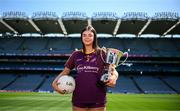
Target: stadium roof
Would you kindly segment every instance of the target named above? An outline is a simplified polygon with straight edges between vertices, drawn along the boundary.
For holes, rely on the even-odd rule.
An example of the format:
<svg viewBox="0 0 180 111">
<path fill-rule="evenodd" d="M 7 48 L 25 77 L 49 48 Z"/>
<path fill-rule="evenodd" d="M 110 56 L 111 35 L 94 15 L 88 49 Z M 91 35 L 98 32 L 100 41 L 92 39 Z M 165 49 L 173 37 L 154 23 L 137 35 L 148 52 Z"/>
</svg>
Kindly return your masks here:
<svg viewBox="0 0 180 111">
<path fill-rule="evenodd" d="M 165 36 L 168 34 L 174 35 L 176 34 L 180 34 L 180 19 L 178 15 L 178 13 L 170 12 L 161 12 L 155 13 L 154 17 L 150 17 L 146 14 L 148 13 L 140 12 L 130 12 L 124 13 L 124 17 L 118 17 L 116 13 L 110 12 L 95 12 L 92 17 L 87 17 L 86 13 L 80 12 L 66 12 L 60 17 L 57 16 L 55 12 L 37 12 L 33 13 L 32 17 L 28 17 L 24 12 L 15 12 L 12 11 L 8 12 L 4 12 L 2 17 L 0 19 L 0 34 L 6 34 L 8 33 L 21 35 L 22 34 L 34 34 L 34 33 L 42 35 L 49 34 L 62 34 L 66 35 L 73 34 L 79 34 L 84 26 L 89 25 L 93 25 L 93 26 L 96 30 L 98 34 L 109 34 L 113 36 L 115 36 L 121 34 L 132 34 L 138 36 L 140 36 L 144 34 L 156 34 L 161 36 Z"/>
</svg>

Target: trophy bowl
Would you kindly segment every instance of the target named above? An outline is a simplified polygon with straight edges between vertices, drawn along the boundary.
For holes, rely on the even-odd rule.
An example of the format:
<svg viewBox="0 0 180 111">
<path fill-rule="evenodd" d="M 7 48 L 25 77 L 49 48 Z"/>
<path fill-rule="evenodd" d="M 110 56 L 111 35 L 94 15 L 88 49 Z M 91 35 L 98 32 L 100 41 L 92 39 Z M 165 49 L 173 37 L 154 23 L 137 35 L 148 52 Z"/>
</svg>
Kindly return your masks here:
<svg viewBox="0 0 180 111">
<path fill-rule="evenodd" d="M 124 53 L 121 51 L 117 49 L 111 48 L 104 48 L 103 50 L 105 51 L 106 59 L 105 61 L 103 57 L 102 58 L 102 54 L 101 52 L 101 57 L 103 61 L 107 64 L 107 68 L 105 68 L 105 72 L 101 77 L 101 81 L 105 82 L 103 83 L 108 82 L 109 78 L 110 78 L 111 74 L 112 73 L 110 67 L 108 66 L 112 64 L 116 66 L 114 67 L 119 67 L 117 66 L 124 64 L 126 61 L 128 57 L 128 52 L 124 52 Z M 124 57 L 122 56 L 126 56 L 124 60 L 121 62 L 120 61 L 121 57 Z"/>
</svg>

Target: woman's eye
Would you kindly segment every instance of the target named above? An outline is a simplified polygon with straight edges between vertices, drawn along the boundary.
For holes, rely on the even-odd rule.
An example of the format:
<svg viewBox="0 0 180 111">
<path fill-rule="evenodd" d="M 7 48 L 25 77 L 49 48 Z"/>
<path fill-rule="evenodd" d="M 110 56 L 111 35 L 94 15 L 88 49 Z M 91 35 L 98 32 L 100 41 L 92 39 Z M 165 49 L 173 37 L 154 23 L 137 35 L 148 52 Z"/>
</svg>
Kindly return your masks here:
<svg viewBox="0 0 180 111">
<path fill-rule="evenodd" d="M 89 37 L 92 37 L 92 34 L 88 34 Z"/>
<path fill-rule="evenodd" d="M 86 37 L 86 34 L 83 34 L 83 37 Z"/>
</svg>

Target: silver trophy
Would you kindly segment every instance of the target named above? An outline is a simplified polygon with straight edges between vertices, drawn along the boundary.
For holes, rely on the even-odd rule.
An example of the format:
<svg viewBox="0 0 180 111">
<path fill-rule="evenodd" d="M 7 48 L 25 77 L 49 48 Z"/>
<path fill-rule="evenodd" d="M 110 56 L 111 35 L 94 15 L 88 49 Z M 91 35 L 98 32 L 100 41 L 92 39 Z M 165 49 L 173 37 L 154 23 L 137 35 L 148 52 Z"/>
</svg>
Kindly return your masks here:
<svg viewBox="0 0 180 111">
<path fill-rule="evenodd" d="M 121 51 L 117 49 L 111 48 L 102 48 L 102 50 L 104 50 L 106 56 L 106 60 L 105 61 L 102 55 L 102 51 L 101 53 L 101 57 L 103 61 L 107 64 L 107 66 L 105 70 L 105 75 L 104 73 L 101 77 L 101 81 L 103 82 L 107 82 L 109 79 L 111 75 L 111 72 L 112 74 L 110 67 L 108 66 L 112 64 L 116 66 L 114 67 L 118 67 L 119 65 L 123 65 L 126 61 L 128 57 L 128 52 L 124 52 L 124 53 Z M 121 63 L 120 61 L 121 57 L 122 57 L 125 56 L 125 58 Z"/>
</svg>

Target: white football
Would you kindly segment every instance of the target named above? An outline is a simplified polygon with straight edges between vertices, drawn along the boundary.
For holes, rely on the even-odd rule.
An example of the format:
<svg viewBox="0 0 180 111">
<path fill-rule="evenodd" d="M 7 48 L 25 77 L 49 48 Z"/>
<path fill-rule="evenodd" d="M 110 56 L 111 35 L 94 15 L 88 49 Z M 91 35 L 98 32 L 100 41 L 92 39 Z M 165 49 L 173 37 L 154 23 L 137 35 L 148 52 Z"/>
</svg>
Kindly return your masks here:
<svg viewBox="0 0 180 111">
<path fill-rule="evenodd" d="M 66 93 L 66 94 L 71 93 L 74 91 L 75 87 L 75 81 L 73 77 L 66 75 L 64 75 L 60 77 L 57 82 L 58 83 L 58 87 Z"/>
</svg>

